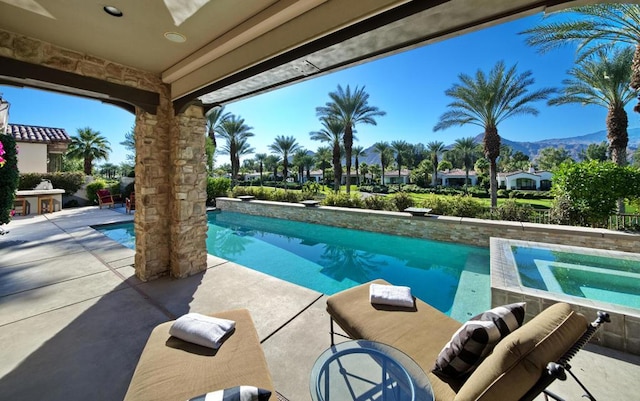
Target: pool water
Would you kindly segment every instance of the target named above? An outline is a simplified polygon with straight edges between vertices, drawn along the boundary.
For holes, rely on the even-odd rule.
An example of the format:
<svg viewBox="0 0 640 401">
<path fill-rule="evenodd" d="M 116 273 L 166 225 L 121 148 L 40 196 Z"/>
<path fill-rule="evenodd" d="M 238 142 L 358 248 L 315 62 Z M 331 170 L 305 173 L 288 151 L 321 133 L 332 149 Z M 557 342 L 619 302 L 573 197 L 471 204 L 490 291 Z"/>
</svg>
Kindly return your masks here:
<svg viewBox="0 0 640 401">
<path fill-rule="evenodd" d="M 249 215 L 225 211 L 208 214 L 208 253 L 296 284 L 330 295 L 340 291 L 377 278 L 382 278 L 396 285 L 405 285 L 411 287 L 413 295 L 461 321 L 490 308 L 489 249 L 483 248 L 340 228 L 322 225 Z M 107 226 L 99 229 L 107 236 L 131 248 L 135 246 L 133 223 Z"/>
<path fill-rule="evenodd" d="M 640 308 L 640 260 L 621 257 L 605 256 L 568 252 L 534 247 L 512 246 L 512 251 L 522 284 L 526 287 L 633 307 Z"/>
</svg>

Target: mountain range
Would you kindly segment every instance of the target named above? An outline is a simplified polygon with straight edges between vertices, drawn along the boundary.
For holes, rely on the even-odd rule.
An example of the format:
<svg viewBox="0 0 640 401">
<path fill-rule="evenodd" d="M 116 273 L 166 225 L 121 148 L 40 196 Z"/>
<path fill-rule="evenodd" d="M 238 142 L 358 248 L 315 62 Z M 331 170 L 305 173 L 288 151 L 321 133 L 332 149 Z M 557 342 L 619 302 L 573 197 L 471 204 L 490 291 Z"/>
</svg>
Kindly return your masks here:
<svg viewBox="0 0 640 401">
<path fill-rule="evenodd" d="M 607 142 L 607 131 L 603 130 L 588 134 L 565 138 L 548 139 L 532 142 L 526 142 L 512 141 L 502 137 L 502 144 L 510 146 L 514 152 L 519 151 L 529 156 L 530 160 L 534 160 L 542 149 L 549 147 L 553 147 L 557 148 L 564 147 L 570 154 L 574 160 L 579 160 L 579 152 L 587 148 L 589 144 Z M 628 129 L 629 143 L 627 150 L 632 152 L 640 146 L 640 127 Z M 365 149 L 366 156 L 359 161 L 369 164 L 379 164 L 379 155 L 373 151 L 373 145 Z M 473 139 L 478 143 L 482 144 L 483 134 L 479 134 Z M 448 144 L 446 148 L 451 148 L 453 144 Z"/>
</svg>

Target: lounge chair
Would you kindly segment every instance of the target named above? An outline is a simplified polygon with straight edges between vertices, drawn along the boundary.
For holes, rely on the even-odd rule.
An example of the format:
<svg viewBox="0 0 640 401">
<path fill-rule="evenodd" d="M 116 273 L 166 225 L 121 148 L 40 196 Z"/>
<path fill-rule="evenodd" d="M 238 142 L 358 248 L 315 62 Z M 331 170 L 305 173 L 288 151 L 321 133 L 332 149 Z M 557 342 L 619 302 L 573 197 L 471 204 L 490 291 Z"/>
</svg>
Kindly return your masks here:
<svg viewBox="0 0 640 401">
<path fill-rule="evenodd" d="M 192 344 L 170 336 L 169 331 L 173 321 L 161 324 L 153 330 L 141 355 L 124 400 L 129 401 L 166 401 L 187 400 L 210 392 L 243 385 L 257 387 L 271 391 L 270 401 L 277 399 L 265 356 L 249 311 L 245 309 L 215 313 L 215 317 L 236 321 L 235 331 L 227 338 L 219 349 L 215 350 Z"/>
<path fill-rule="evenodd" d="M 333 321 L 337 323 L 350 338 L 381 342 L 393 346 L 411 357 L 426 373 L 431 383 L 436 401 L 487 400 L 501 401 L 532 400 L 541 392 L 554 397 L 544 389 L 557 378 L 563 379 L 564 370 L 569 368 L 568 361 L 594 334 L 599 324 L 607 320 L 608 316 L 599 317 L 597 321 L 591 324 L 581 315 L 572 311 L 568 304 L 558 303 L 548 308 L 500 341 L 493 351 L 468 378 L 455 380 L 443 379 L 431 372 L 437 358 L 444 346 L 462 325 L 419 299 L 415 299 L 415 307 L 409 309 L 389 306 L 373 305 L 369 301 L 369 282 L 330 296 L 327 301 L 327 310 L 331 318 L 331 342 L 334 338 Z M 371 283 L 389 284 L 381 279 Z"/>
<path fill-rule="evenodd" d="M 97 198 L 98 198 L 99 207 L 101 210 L 103 206 L 112 207 L 114 206 L 114 200 L 109 190 L 105 189 L 101 189 L 96 191 Z"/>
<path fill-rule="evenodd" d="M 136 193 L 132 192 L 129 197 L 126 198 L 125 205 L 126 213 L 129 214 L 130 214 L 132 210 L 135 210 L 135 194 Z"/>
</svg>

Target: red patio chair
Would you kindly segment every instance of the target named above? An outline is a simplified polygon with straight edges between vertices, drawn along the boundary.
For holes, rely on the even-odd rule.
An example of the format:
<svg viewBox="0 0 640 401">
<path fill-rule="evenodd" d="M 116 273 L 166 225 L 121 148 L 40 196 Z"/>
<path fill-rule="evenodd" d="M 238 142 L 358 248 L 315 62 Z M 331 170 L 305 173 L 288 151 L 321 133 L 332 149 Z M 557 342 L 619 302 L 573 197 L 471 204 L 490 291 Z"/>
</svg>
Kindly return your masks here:
<svg viewBox="0 0 640 401">
<path fill-rule="evenodd" d="M 100 189 L 102 190 L 97 190 L 96 193 L 98 199 L 99 205 L 100 210 L 103 206 L 114 207 L 114 200 L 109 190 L 105 189 Z"/>
</svg>

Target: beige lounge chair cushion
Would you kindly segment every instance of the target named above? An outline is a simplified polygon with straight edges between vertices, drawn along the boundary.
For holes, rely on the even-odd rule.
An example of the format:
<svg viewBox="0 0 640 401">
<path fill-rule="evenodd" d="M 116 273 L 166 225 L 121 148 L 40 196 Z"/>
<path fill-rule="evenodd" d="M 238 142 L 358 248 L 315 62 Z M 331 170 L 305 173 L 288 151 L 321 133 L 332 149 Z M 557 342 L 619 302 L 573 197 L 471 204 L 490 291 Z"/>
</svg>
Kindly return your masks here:
<svg viewBox="0 0 640 401">
<path fill-rule="evenodd" d="M 432 385 L 437 401 L 453 400 L 459 383 L 454 382 L 450 384 L 443 381 L 430 372 L 442 348 L 462 324 L 420 300 L 416 299 L 414 308 L 373 305 L 369 302 L 369 287 L 370 283 L 390 284 L 383 280 L 376 280 L 341 292 L 329 297 L 327 301 L 327 310 L 338 325 L 351 337 L 355 339 L 364 339 L 388 344 L 402 351 L 413 359 L 426 373 Z"/>
<path fill-rule="evenodd" d="M 518 400 L 537 382 L 549 362 L 557 360 L 570 348 L 587 329 L 588 323 L 584 316 L 572 311 L 568 304 L 560 303 L 549 307 L 519 329 L 505 337 L 494 349 L 492 354 L 485 359 L 460 389 L 455 399 L 457 401 L 473 400 L 484 401 L 499 401 Z"/>
<path fill-rule="evenodd" d="M 153 330 L 143 351 L 124 400 L 133 401 L 165 401 L 187 400 L 196 396 L 217 390 L 243 385 L 254 386 L 272 391 L 271 400 L 277 400 L 268 367 L 254 324 L 248 310 L 241 309 L 216 313 L 212 316 L 236 321 L 235 331 L 226 339 L 218 350 L 211 349 L 185 342 L 169 335 L 169 330 L 173 321 L 161 324 Z"/>
</svg>

